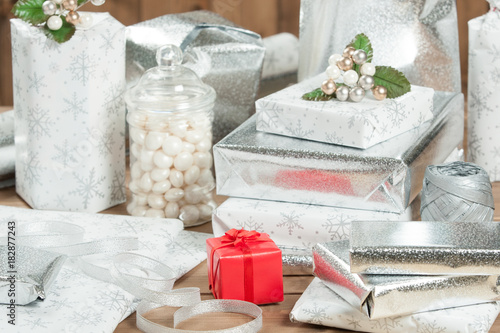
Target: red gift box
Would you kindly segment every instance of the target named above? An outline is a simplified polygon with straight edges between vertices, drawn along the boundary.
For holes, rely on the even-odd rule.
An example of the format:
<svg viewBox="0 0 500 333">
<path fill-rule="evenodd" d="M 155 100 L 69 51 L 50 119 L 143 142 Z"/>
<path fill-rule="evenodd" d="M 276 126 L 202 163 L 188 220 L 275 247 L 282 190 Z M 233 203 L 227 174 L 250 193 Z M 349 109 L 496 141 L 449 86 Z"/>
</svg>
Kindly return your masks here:
<svg viewBox="0 0 500 333">
<path fill-rule="evenodd" d="M 209 285 L 215 298 L 222 299 L 233 299 L 246 301 L 258 304 L 274 303 L 283 301 L 283 291 L 282 260 L 281 251 L 270 238 L 268 234 L 251 231 L 231 229 L 222 237 L 207 239 L 208 271 Z"/>
</svg>

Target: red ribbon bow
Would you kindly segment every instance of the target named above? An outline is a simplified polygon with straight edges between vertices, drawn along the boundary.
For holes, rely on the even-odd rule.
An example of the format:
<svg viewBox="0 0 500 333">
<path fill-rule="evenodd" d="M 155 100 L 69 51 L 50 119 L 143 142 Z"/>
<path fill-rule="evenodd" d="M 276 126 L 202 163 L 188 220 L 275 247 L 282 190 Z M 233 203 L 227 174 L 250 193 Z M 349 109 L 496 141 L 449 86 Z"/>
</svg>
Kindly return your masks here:
<svg viewBox="0 0 500 333">
<path fill-rule="evenodd" d="M 210 254 L 211 262 L 209 269 L 209 280 L 210 288 L 213 289 L 215 298 L 219 298 L 216 294 L 214 287 L 215 283 L 215 278 L 218 267 L 214 270 L 213 268 L 214 264 L 214 254 L 216 250 L 226 247 L 230 247 L 232 246 L 240 248 L 243 254 L 244 276 L 245 300 L 252 302 L 254 297 L 253 280 L 253 261 L 251 248 L 248 245 L 248 243 L 261 242 L 268 242 L 272 240 L 255 230 L 249 231 L 242 229 L 232 229 L 227 231 L 224 236 L 221 236 L 221 245 L 213 247 Z"/>
</svg>

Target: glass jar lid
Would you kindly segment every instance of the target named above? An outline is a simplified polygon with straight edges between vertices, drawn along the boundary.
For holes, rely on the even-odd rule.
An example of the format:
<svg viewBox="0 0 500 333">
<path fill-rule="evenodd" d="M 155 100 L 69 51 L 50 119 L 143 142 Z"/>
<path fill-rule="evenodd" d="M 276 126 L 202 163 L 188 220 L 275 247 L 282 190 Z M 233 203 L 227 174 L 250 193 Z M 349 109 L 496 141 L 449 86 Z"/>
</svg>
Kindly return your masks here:
<svg viewBox="0 0 500 333">
<path fill-rule="evenodd" d="M 150 69 L 145 72 L 138 83 L 125 93 L 125 100 L 130 110 L 136 109 L 154 112 L 171 112 L 197 110 L 207 107 L 211 108 L 215 100 L 216 95 L 214 89 L 208 85 L 204 84 L 198 76 L 190 69 L 181 65 L 183 57 L 182 51 L 177 46 L 168 44 L 158 49 L 156 56 L 158 66 Z"/>
</svg>

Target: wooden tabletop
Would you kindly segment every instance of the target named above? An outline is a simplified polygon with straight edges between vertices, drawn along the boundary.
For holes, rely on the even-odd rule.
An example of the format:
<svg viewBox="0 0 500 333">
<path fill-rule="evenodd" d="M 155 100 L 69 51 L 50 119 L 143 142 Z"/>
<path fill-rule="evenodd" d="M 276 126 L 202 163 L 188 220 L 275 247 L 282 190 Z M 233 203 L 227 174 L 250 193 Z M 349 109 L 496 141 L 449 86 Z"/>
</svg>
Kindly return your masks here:
<svg viewBox="0 0 500 333">
<path fill-rule="evenodd" d="M 294 305 L 313 278 L 312 276 L 284 276 L 284 290 L 285 294 L 284 301 L 278 304 L 265 305 L 261 307 L 263 311 L 263 328 L 261 332 L 283 331 L 288 332 L 351 332 L 344 330 L 306 324 L 290 323 L 289 314 Z M 209 330 L 227 328 L 249 321 L 248 317 L 235 314 L 211 314 L 201 316 L 183 323 L 177 328 L 196 330 Z M 199 287 L 202 294 L 202 299 L 213 299 L 208 287 L 206 260 L 184 276 L 175 284 L 174 288 L 191 287 Z M 0 205 L 30 208 L 16 193 L 14 186 L 0 190 Z M 175 309 L 166 307 L 151 312 L 145 317 L 160 324 L 172 327 L 172 315 Z M 117 326 L 115 333 L 122 333 L 141 332 L 135 325 L 136 318 L 134 313 Z M 125 203 L 102 212 L 112 214 L 127 215 Z M 500 182 L 492 184 L 496 207 L 500 207 Z M 207 223 L 201 226 L 191 228 L 187 230 L 203 232 L 212 232 L 211 223 Z M 490 332 L 500 332 L 500 319 L 497 318 Z M 500 213 L 497 209 L 495 213 L 495 221 L 500 221 Z M 0 112 L 10 109 L 6 107 L 0 107 Z M 226 198 L 218 197 L 218 201 L 221 202 Z"/>
</svg>

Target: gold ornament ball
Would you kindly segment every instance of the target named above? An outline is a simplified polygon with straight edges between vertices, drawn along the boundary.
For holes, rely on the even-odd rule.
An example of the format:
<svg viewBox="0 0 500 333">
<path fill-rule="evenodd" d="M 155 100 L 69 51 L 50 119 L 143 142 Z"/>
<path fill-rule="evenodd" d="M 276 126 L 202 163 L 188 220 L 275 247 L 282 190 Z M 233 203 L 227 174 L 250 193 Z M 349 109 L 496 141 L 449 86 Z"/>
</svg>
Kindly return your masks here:
<svg viewBox="0 0 500 333">
<path fill-rule="evenodd" d="M 353 66 L 353 62 L 351 58 L 347 57 L 344 57 L 338 61 L 337 64 L 337 65 L 341 70 L 346 71 L 350 70 Z"/>
<path fill-rule="evenodd" d="M 349 46 L 345 48 L 343 53 L 343 57 L 351 58 L 354 53 L 357 50 L 354 47 L 350 46 Z"/>
<path fill-rule="evenodd" d="M 380 101 L 385 99 L 387 96 L 387 91 L 386 87 L 379 85 L 377 86 L 375 86 L 372 90 L 373 95 L 375 99 Z"/>
<path fill-rule="evenodd" d="M 66 17 L 66 21 L 71 24 L 76 25 L 80 22 L 80 15 L 75 11 L 69 11 Z"/>
<path fill-rule="evenodd" d="M 67 10 L 72 11 L 76 10 L 76 9 L 78 5 L 77 0 L 64 0 L 62 3 L 62 7 Z"/>
<path fill-rule="evenodd" d="M 336 86 L 335 82 L 331 79 L 324 81 L 321 86 L 321 90 L 327 95 L 329 95 L 333 94 L 336 90 Z"/>
</svg>

